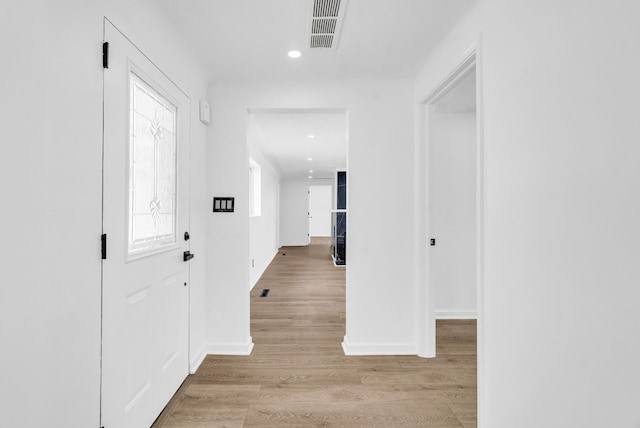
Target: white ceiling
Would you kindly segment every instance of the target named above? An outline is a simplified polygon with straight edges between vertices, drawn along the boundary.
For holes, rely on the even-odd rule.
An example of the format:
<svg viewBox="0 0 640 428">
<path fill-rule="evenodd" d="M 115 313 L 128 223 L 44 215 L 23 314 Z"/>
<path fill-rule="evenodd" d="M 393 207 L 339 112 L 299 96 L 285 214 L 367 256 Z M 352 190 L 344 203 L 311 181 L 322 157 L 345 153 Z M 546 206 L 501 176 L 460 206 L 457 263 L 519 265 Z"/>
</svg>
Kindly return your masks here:
<svg viewBox="0 0 640 428">
<path fill-rule="evenodd" d="M 207 68 L 213 82 L 255 82 L 275 80 L 390 78 L 415 76 L 428 53 L 459 19 L 477 0 L 347 0 L 342 29 L 337 49 L 305 49 L 313 0 L 157 0 L 158 7 L 164 10 L 169 21 Z M 255 136 L 256 146 L 279 170 L 284 179 L 307 178 L 309 169 L 313 169 L 315 178 L 331 177 L 336 168 L 346 166 L 347 125 L 345 112 L 282 111 L 278 112 L 260 111 L 251 116 L 249 133 Z M 297 59 L 288 58 L 287 52 L 294 49 L 302 51 L 302 57 Z M 317 136 L 312 141 L 306 137 L 311 133 Z"/>
<path fill-rule="evenodd" d="M 284 180 L 313 178 L 309 182 L 319 178 L 333 178 L 336 168 L 346 168 L 347 138 L 347 119 L 346 112 L 338 110 L 255 110 L 250 113 L 249 124 L 249 131 L 251 151 L 257 150 L 276 167 Z M 311 134 L 315 138 L 308 138 Z"/>
<path fill-rule="evenodd" d="M 310 17 L 312 0 L 158 0 L 158 6 L 163 8 L 178 31 L 207 67 L 214 81 L 327 78 L 402 77 L 414 76 L 428 52 L 447 32 L 456 20 L 478 0 L 348 0 L 339 44 L 337 50 L 319 49 L 305 49 L 307 41 L 307 28 Z M 291 59 L 285 54 L 292 49 L 302 50 L 303 54 L 300 59 Z"/>
</svg>

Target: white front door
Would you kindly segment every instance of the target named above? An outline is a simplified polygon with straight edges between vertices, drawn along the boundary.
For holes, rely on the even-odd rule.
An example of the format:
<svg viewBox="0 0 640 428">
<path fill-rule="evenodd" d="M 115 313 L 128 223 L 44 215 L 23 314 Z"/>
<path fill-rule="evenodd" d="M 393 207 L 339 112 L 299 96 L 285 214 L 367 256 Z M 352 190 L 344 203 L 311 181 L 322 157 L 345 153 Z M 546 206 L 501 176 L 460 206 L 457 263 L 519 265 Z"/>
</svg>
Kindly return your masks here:
<svg viewBox="0 0 640 428">
<path fill-rule="evenodd" d="M 106 428 L 149 427 L 188 374 L 188 263 L 183 260 L 189 243 L 185 238 L 189 220 L 189 184 L 188 180 L 189 140 L 189 98 L 114 27 L 105 19 L 105 40 L 108 44 L 108 67 L 104 71 L 103 231 L 107 238 L 106 258 L 103 262 L 102 291 L 102 381 L 101 424 Z"/>
<path fill-rule="evenodd" d="M 319 186 L 309 186 L 309 199 L 308 203 L 309 207 L 309 235 L 312 237 L 331 237 L 331 220 L 332 198 L 332 186 L 321 185 Z"/>
</svg>

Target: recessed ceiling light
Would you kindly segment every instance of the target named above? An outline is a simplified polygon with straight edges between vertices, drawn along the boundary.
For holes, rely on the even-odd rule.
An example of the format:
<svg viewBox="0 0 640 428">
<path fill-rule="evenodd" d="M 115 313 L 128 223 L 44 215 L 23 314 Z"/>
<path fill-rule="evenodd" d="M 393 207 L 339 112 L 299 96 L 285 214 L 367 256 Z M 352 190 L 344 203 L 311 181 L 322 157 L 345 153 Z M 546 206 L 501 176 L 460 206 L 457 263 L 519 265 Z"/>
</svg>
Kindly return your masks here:
<svg viewBox="0 0 640 428">
<path fill-rule="evenodd" d="M 313 173 L 314 171 L 313 170 L 309 170 L 309 173 Z"/>
<path fill-rule="evenodd" d="M 307 177 L 310 179 L 314 178 L 310 175 L 310 176 Z"/>
<path fill-rule="evenodd" d="M 311 161 L 314 160 L 310 157 L 306 159 L 309 161 Z"/>
<path fill-rule="evenodd" d="M 288 56 L 291 58 L 299 58 L 301 56 L 301 52 L 297 50 L 292 50 L 288 52 Z"/>
<path fill-rule="evenodd" d="M 308 138 L 311 139 L 315 138 L 315 135 L 310 134 L 309 136 L 308 134 Z"/>
</svg>

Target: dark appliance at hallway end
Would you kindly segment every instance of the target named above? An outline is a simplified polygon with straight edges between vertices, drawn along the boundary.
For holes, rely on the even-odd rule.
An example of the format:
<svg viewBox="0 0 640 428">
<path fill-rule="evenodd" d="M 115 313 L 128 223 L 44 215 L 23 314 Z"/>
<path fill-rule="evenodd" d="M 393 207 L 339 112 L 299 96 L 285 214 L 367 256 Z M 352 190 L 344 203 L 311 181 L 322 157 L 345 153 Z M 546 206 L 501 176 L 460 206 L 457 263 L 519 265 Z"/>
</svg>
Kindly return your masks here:
<svg viewBox="0 0 640 428">
<path fill-rule="evenodd" d="M 336 172 L 336 208 L 332 213 L 332 257 L 336 266 L 342 266 L 346 265 L 346 246 L 347 224 L 347 200 L 346 171 L 340 170 Z"/>
</svg>

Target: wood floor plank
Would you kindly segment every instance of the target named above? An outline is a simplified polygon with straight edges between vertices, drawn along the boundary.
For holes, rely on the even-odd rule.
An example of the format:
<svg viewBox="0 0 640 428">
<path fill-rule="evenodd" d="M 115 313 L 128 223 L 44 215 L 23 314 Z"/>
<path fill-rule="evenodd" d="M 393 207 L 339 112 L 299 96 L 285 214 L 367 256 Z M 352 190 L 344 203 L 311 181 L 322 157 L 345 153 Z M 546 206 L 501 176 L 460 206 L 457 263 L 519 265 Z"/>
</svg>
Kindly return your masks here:
<svg viewBox="0 0 640 428">
<path fill-rule="evenodd" d="M 245 422 L 245 427 L 263 427 L 267 426 L 280 427 L 327 427 L 331 426 L 342 427 L 427 427 L 438 428 L 463 427 L 451 410 L 446 406 L 424 408 L 419 411 L 389 412 L 387 408 L 382 407 L 347 405 L 340 405 L 329 408 L 304 404 L 287 406 L 275 405 L 254 405 L 250 406 Z"/>
<path fill-rule="evenodd" d="M 426 359 L 415 356 L 345 356 L 341 346 L 345 331 L 345 269 L 333 267 L 327 240 L 305 247 L 283 247 L 251 293 L 251 332 L 255 346 L 251 356 L 209 355 L 173 404 L 171 412 L 154 428 L 207 427 L 444 427 L 470 428 L 477 426 L 476 355 L 476 325 L 474 321 L 446 320 L 437 322 L 437 358 Z M 271 289 L 267 298 L 258 297 L 263 288 Z"/>
<path fill-rule="evenodd" d="M 243 427 L 249 404 L 256 401 L 259 397 L 260 385 L 235 385 L 231 386 L 210 384 L 192 384 L 184 394 L 183 398 L 163 426 L 175 428 L 180 427 Z"/>
<path fill-rule="evenodd" d="M 224 367 L 217 367 L 213 368 L 206 368 L 199 372 L 193 383 L 208 383 L 238 385 L 249 384 L 299 384 L 322 385 L 347 384 L 360 384 L 361 382 L 357 372 L 347 369 L 312 369 L 303 367 L 295 368 L 291 367 L 283 368 L 259 368 L 245 369 L 241 368 L 230 370 Z"/>
</svg>

